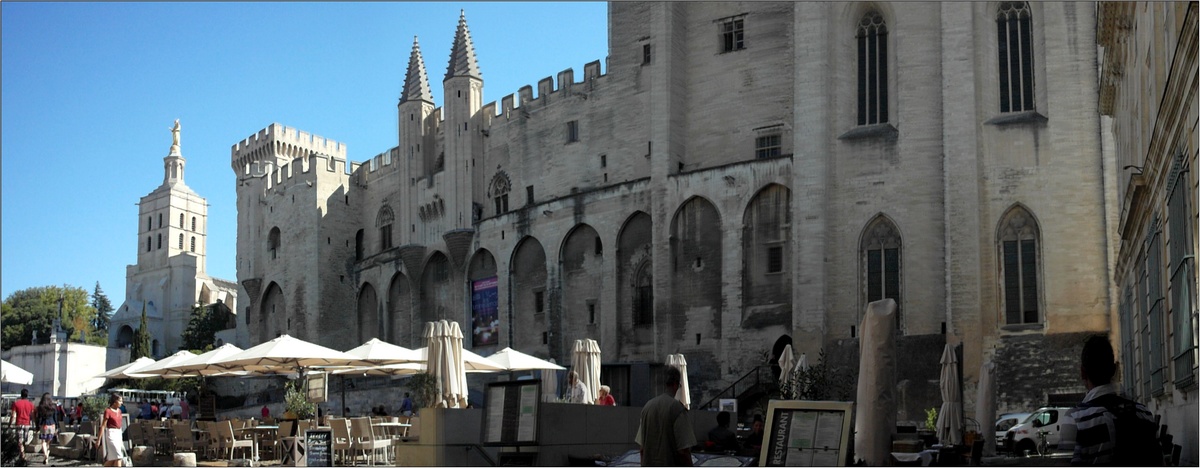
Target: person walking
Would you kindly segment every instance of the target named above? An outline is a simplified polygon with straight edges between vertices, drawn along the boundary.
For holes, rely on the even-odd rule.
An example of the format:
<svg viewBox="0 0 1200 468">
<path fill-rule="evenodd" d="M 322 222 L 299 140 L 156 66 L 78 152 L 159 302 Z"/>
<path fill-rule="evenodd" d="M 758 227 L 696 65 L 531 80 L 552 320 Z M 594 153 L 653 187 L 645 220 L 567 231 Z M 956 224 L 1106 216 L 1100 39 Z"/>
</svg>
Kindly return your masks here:
<svg viewBox="0 0 1200 468">
<path fill-rule="evenodd" d="M 123 403 L 122 396 L 112 393 L 109 398 L 109 407 L 103 412 L 101 423 L 102 430 L 99 443 L 105 460 L 104 466 L 111 467 L 123 466 L 123 461 L 125 457 L 124 446 L 122 438 L 122 416 L 121 407 Z"/>
<path fill-rule="evenodd" d="M 43 454 L 45 464 L 50 464 L 51 460 L 49 450 L 51 441 L 55 439 L 58 420 L 58 408 L 49 393 L 44 393 L 36 410 L 36 421 L 40 431 L 39 437 L 40 441 L 39 447 Z"/>
<path fill-rule="evenodd" d="M 400 410 L 402 415 L 406 417 L 411 417 L 413 414 L 413 403 L 410 396 L 410 393 L 406 392 L 400 406 Z"/>
<path fill-rule="evenodd" d="M 33 420 L 34 406 L 29 399 L 27 389 L 22 389 L 20 398 L 12 403 L 10 407 L 11 414 L 10 419 L 16 427 L 17 437 L 20 447 L 20 459 L 25 460 L 25 446 L 33 441 Z"/>
<path fill-rule="evenodd" d="M 666 365 L 665 370 L 666 391 L 647 402 L 642 411 L 635 442 L 640 446 L 640 457 L 642 466 L 692 466 L 691 447 L 697 443 L 686 407 L 674 397 L 680 386 L 682 377 L 678 368 Z"/>
<path fill-rule="evenodd" d="M 1118 395 L 1116 386 L 1110 382 L 1117 368 L 1112 346 L 1104 335 L 1093 335 L 1086 340 L 1081 353 L 1080 375 L 1088 391 L 1081 404 L 1071 411 L 1076 426 L 1075 443 L 1072 465 L 1153 466 L 1162 466 L 1163 456 L 1156 435 L 1156 425 L 1153 414 L 1143 405 Z"/>
</svg>

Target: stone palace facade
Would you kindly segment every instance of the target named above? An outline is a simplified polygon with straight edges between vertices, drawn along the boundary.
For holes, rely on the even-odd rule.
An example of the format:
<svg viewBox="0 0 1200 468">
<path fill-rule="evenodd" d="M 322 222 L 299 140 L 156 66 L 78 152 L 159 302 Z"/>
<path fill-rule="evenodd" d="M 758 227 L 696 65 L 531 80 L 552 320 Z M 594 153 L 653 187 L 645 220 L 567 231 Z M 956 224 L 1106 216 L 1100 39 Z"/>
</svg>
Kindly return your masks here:
<svg viewBox="0 0 1200 468">
<path fill-rule="evenodd" d="M 895 3 L 649 3 L 615 2 L 609 5 L 609 55 L 602 70 L 600 60 L 541 80 L 495 102 L 483 102 L 483 82 L 465 16 L 459 20 L 438 106 L 428 84 L 430 68 L 414 40 L 398 108 L 397 145 L 361 163 L 350 162 L 345 144 L 274 123 L 232 147 L 232 168 L 237 175 L 238 342 L 250 346 L 284 333 L 345 350 L 373 337 L 420 348 L 423 322 L 444 318 L 462 323 L 468 348 L 484 355 L 506 347 L 568 363 L 574 339 L 596 338 L 606 364 L 661 363 L 672 352 L 686 355 L 695 402 L 702 403 L 791 344 L 815 363 L 819 352 L 856 376 L 858 326 L 868 302 L 890 297 L 897 302 L 902 394 L 900 419 L 924 419 L 920 410 L 937 405 L 937 361 L 945 344 L 962 345 L 967 415 L 973 414 L 974 388 L 983 359 L 996 361 L 999 409 L 1025 409 L 1084 392 L 1078 377 L 1078 351 L 1086 332 L 1107 332 L 1115 295 L 1111 282 L 1116 210 L 1104 177 L 1116 160 L 1102 149 L 1094 3 L 995 2 Z M 609 371 L 615 387 L 645 386 L 637 376 Z"/>
</svg>

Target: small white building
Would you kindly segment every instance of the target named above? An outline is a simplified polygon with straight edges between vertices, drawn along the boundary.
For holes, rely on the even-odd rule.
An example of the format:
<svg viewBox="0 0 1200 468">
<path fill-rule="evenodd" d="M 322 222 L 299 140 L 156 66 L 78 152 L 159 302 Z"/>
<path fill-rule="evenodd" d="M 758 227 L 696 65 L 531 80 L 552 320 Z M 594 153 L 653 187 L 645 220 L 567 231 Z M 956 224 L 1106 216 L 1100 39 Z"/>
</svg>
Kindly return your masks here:
<svg viewBox="0 0 1200 468">
<path fill-rule="evenodd" d="M 88 344 L 56 341 L 58 342 L 13 347 L 3 353 L 3 359 L 34 374 L 32 384 L 23 386 L 5 383 L 3 393 L 17 393 L 22 389 L 28 389 L 31 396 L 37 397 L 44 393 L 49 393 L 56 397 L 76 397 L 94 392 L 104 384 L 104 378 L 93 378 L 111 368 L 128 363 L 129 349 L 109 348 Z"/>
</svg>

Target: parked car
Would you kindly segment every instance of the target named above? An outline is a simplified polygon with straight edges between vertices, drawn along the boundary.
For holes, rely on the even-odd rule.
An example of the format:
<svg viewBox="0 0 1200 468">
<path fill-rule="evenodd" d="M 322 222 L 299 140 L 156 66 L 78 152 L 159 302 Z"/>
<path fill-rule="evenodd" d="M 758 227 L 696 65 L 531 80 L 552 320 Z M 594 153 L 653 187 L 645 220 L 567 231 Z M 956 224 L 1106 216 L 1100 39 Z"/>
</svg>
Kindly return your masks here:
<svg viewBox="0 0 1200 468">
<path fill-rule="evenodd" d="M 1025 421 L 1032 413 L 1005 413 L 1000 416 L 995 423 L 995 434 L 997 447 L 1005 447 L 1005 442 L 1006 432 L 1013 427 Z"/>
<path fill-rule="evenodd" d="M 1075 426 L 1074 421 L 1068 413 L 1073 408 L 1061 407 L 1044 407 L 1039 409 L 1023 421 L 1009 429 L 1006 433 L 1006 447 L 1018 454 L 1035 453 L 1038 442 L 1038 430 L 1046 431 L 1047 444 L 1053 450 L 1058 448 L 1065 425 L 1069 425 L 1072 430 Z"/>
</svg>

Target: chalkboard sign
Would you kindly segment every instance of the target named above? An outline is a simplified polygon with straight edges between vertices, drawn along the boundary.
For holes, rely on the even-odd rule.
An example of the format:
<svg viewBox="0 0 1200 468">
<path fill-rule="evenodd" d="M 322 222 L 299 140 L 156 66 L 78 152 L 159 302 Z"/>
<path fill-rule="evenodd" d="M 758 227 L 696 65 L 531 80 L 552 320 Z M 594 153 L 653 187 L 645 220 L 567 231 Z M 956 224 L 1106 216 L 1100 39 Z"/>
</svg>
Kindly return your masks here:
<svg viewBox="0 0 1200 468">
<path fill-rule="evenodd" d="M 197 419 L 204 421 L 216 421 L 216 395 L 210 392 L 205 394 L 200 397 L 197 412 Z"/>
<path fill-rule="evenodd" d="M 538 408 L 540 400 L 541 381 L 537 379 L 490 383 L 486 395 L 487 406 L 484 412 L 483 443 L 490 446 L 507 446 L 536 445 L 538 441 Z"/>
<path fill-rule="evenodd" d="M 316 466 L 321 467 L 332 467 L 333 463 L 331 449 L 332 435 L 330 430 L 310 429 L 304 434 L 305 458 L 305 466 L 312 467 Z"/>
<path fill-rule="evenodd" d="M 762 446 L 759 459 L 759 466 L 846 466 L 852 426 L 854 419 L 854 402 L 770 400 Z"/>
</svg>

